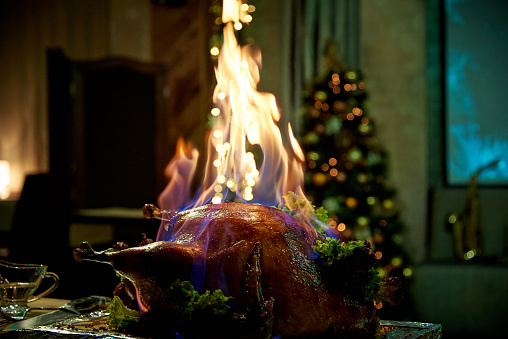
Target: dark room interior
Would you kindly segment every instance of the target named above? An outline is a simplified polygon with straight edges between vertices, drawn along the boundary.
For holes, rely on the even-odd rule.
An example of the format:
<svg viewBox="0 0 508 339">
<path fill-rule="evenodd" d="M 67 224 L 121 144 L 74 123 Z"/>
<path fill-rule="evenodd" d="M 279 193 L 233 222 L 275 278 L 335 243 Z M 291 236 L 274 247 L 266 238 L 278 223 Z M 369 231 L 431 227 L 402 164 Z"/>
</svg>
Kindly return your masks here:
<svg viewBox="0 0 508 339">
<path fill-rule="evenodd" d="M 85 241 L 92 245 L 91 260 L 102 261 L 111 246 L 117 251 L 146 244 L 147 239 L 185 244 L 205 233 L 204 228 L 184 236 L 173 232 L 176 217 L 207 205 L 246 203 L 278 208 L 298 218 L 299 200 L 291 200 L 290 191 L 303 196 L 324 235 L 369 242 L 376 276 L 399 279 L 404 296 L 398 306 L 375 299 L 375 311 L 383 325 L 374 337 L 469 338 L 504 337 L 503 318 L 508 312 L 508 168 L 508 122 L 503 110 L 506 105 L 506 49 L 508 4 L 503 1 L 447 0 L 199 0 L 2 0 L 0 8 L 0 262 L 42 264 L 59 276 L 59 286 L 44 299 L 54 302 L 95 295 L 111 297 L 124 278 L 109 265 L 86 260 L 80 263 L 73 251 Z M 274 321 L 270 339 L 289 337 L 298 330 Z M 141 313 L 151 314 L 138 285 L 128 292 Z M 271 311 L 269 295 L 276 284 L 258 291 L 256 307 Z M 192 278 L 196 275 L 215 254 L 193 257 Z M 1 332 L 15 321 L 0 316 L 0 338 L 18 331 Z M 225 246 L 229 258 L 244 255 L 234 252 L 241 240 Z M 420 326 L 419 332 L 395 335 L 402 326 Z M 144 269 L 152 269 L 140 254 L 135 263 Z M 221 241 L 208 234 L 206 249 Z M 231 277 L 223 267 L 216 284 Z M 253 248 L 245 267 L 258 258 Z M 324 334 L 342 334 L 337 325 Z M 243 271 L 242 279 L 261 279 Z M 233 8 L 230 17 L 225 16 L 227 4 Z M 274 313 L 283 311 L 275 299 Z M 197 293 L 205 289 L 192 281 Z M 238 55 L 227 53 L 238 45 Z M 161 209 L 146 209 L 149 203 Z M 0 269 L 0 286 L 5 282 Z M 174 274 L 170 268 L 164 279 Z"/>
</svg>

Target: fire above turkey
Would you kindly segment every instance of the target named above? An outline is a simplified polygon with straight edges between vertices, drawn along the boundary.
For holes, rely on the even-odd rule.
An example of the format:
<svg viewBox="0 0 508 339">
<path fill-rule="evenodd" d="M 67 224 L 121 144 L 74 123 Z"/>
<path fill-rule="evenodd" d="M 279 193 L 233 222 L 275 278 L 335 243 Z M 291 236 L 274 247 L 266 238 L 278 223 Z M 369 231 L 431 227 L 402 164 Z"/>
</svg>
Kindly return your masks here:
<svg viewBox="0 0 508 339">
<path fill-rule="evenodd" d="M 166 337 L 175 330 L 187 337 L 206 338 L 288 338 L 349 335 L 373 336 L 380 327 L 374 302 L 386 301 L 396 303 L 398 298 L 396 280 L 380 281 L 375 266 L 375 257 L 370 251 L 370 244 L 352 239 L 339 241 L 337 230 L 326 224 L 327 217 L 324 209 L 316 209 L 305 197 L 303 190 L 303 153 L 288 125 L 289 152 L 285 149 L 281 132 L 277 126 L 280 116 L 273 94 L 256 92 L 261 56 L 249 46 L 240 46 L 236 41 L 233 24 L 241 21 L 245 13 L 238 1 L 226 0 L 223 7 L 224 39 L 216 70 L 217 85 L 214 92 L 214 109 L 215 123 L 208 137 L 207 158 L 203 177 L 196 195 L 191 198 L 190 185 L 197 166 L 199 152 L 180 138 L 176 155 L 167 168 L 169 183 L 157 201 L 162 210 L 152 205 L 144 206 L 145 217 L 162 219 L 156 240 L 144 239 L 133 248 L 121 243 L 109 250 L 97 252 L 86 242 L 74 251 L 76 260 L 91 260 L 110 264 L 123 279 L 115 291 L 116 299 L 112 310 L 114 327 L 134 331 L 140 336 Z M 141 313 L 126 310 L 138 307 Z"/>
<path fill-rule="evenodd" d="M 251 203 L 259 203 L 270 206 L 276 206 L 282 202 L 282 197 L 286 192 L 291 191 L 303 196 L 304 155 L 292 132 L 291 125 L 287 126 L 288 135 L 284 138 L 277 124 L 281 117 L 274 94 L 258 92 L 257 88 L 260 78 L 261 53 L 251 46 L 240 46 L 237 41 L 233 23 L 238 23 L 243 17 L 240 4 L 233 0 L 224 2 L 222 22 L 226 23 L 223 30 L 224 42 L 218 58 L 218 64 L 215 71 L 217 83 L 213 95 L 214 108 L 212 112 L 213 125 L 207 138 L 206 161 L 202 179 L 195 197 L 191 198 L 190 190 L 193 176 L 196 171 L 199 153 L 191 144 L 187 144 L 180 138 L 176 155 L 166 168 L 166 174 L 170 179 L 169 183 L 158 199 L 158 205 L 161 209 L 177 211 L 210 203 L 218 203 L 228 200 L 236 200 Z M 284 140 L 288 140 L 289 151 L 284 144 Z"/>
</svg>

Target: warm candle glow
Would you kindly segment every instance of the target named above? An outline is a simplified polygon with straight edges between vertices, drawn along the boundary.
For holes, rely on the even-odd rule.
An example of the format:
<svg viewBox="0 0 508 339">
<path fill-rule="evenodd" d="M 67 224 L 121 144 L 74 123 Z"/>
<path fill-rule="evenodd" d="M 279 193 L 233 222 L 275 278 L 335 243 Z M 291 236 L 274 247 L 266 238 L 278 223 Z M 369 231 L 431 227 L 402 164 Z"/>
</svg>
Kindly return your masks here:
<svg viewBox="0 0 508 339">
<path fill-rule="evenodd" d="M 7 199 L 10 195 L 10 186 L 9 188 L 10 180 L 10 169 L 9 162 L 4 160 L 0 160 L 0 199 Z"/>
</svg>

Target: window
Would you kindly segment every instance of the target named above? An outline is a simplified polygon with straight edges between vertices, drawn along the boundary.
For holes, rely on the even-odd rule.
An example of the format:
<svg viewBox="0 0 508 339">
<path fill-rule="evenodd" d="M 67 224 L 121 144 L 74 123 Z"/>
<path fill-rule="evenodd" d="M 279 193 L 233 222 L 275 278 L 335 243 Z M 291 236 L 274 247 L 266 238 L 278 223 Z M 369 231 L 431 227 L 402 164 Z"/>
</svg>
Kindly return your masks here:
<svg viewBox="0 0 508 339">
<path fill-rule="evenodd" d="M 451 185 L 462 185 L 467 183 L 472 174 L 481 169 L 478 178 L 481 185 L 508 185 L 508 42 L 508 21 L 505 16 L 508 12 L 508 2 L 495 0 L 445 0 L 444 25 L 445 30 L 444 43 L 445 62 L 444 67 L 445 82 L 444 86 L 446 150 L 446 182 Z"/>
</svg>

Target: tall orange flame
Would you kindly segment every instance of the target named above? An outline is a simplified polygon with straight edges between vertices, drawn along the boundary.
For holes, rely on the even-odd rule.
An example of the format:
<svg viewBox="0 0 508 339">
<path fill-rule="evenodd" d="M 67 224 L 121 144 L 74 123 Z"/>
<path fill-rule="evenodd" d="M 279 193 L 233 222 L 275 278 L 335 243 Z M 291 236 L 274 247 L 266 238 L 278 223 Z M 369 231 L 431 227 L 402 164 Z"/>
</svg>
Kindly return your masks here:
<svg viewBox="0 0 508 339">
<path fill-rule="evenodd" d="M 289 126 L 290 153 L 286 150 L 281 132 L 277 125 L 280 115 L 274 95 L 256 91 L 260 79 L 261 53 L 248 46 L 239 46 L 234 33 L 234 24 L 242 20 L 242 10 L 238 0 L 225 0 L 223 5 L 224 41 L 215 71 L 217 83 L 213 95 L 215 122 L 207 141 L 207 159 L 204 170 L 204 175 L 194 201 L 188 200 L 186 208 L 195 207 L 208 203 L 219 203 L 233 196 L 235 200 L 260 203 L 267 205 L 279 205 L 282 201 L 282 197 L 290 190 L 303 195 L 303 153 Z M 194 172 L 195 164 L 190 172 L 186 165 L 180 165 L 194 159 L 195 151 L 190 151 L 191 156 L 184 157 L 180 154 L 190 154 L 179 149 L 176 157 L 169 166 L 172 178 L 159 199 L 160 206 L 167 210 L 181 209 L 188 197 L 181 192 L 188 192 L 188 188 L 181 187 L 182 184 L 190 184 L 191 180 L 183 178 Z M 183 147 L 183 142 L 179 142 L 179 147 Z"/>
<path fill-rule="evenodd" d="M 180 210 L 184 208 L 190 199 L 190 190 L 195 171 L 196 170 L 199 153 L 197 149 L 193 147 L 191 143 L 186 144 L 183 138 L 179 137 L 177 144 L 177 152 L 165 169 L 165 174 L 170 180 L 164 191 L 160 195 L 158 201 L 158 205 L 167 210 Z"/>
</svg>

